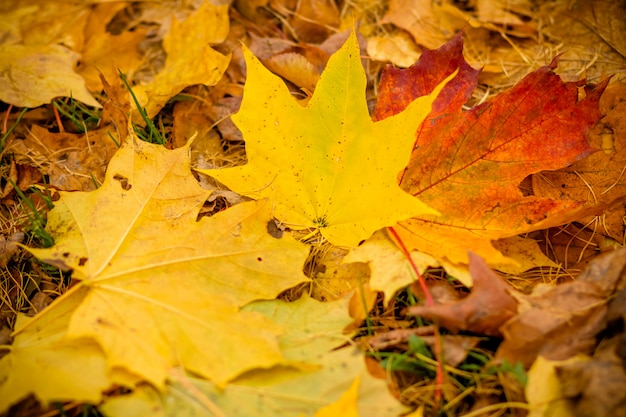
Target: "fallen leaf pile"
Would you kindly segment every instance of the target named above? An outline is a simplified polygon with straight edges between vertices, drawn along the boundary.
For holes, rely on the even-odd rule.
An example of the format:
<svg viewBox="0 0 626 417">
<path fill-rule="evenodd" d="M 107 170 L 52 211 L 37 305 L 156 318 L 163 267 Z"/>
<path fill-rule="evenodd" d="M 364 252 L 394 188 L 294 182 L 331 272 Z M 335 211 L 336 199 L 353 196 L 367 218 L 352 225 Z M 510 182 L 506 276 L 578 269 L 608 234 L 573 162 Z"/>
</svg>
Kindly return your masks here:
<svg viewBox="0 0 626 417">
<path fill-rule="evenodd" d="M 42 402 L 66 397 L 91 402 L 101 401 L 102 390 L 116 383 L 131 387 L 142 380 L 163 391 L 170 380 L 188 382 L 187 377 L 173 374 L 178 368 L 206 378 L 220 387 L 247 371 L 282 365 L 287 369 L 272 371 L 263 378 L 265 385 L 271 385 L 272 378 L 298 377 L 298 367 L 314 372 L 332 348 L 345 342 L 341 331 L 350 321 L 344 300 L 326 304 L 304 299 L 291 305 L 277 300 L 250 305 L 253 300 L 271 300 L 284 290 L 308 279 L 300 272 L 307 255 L 306 247 L 285 233 L 277 237 L 269 233 L 268 226 L 272 221 L 270 205 L 265 201 L 243 203 L 214 216 L 197 220 L 199 210 L 210 193 L 200 187 L 190 171 L 189 146 L 172 151 L 134 139 L 121 148 L 109 165 L 104 185 L 95 192 L 63 194 L 50 213 L 48 228 L 57 243 L 50 249 L 31 249 L 42 260 L 72 271 L 78 283 L 35 318 L 20 317 L 10 354 L 2 358 L 2 409 L 31 392 Z M 361 379 L 361 393 L 378 384 L 365 372 L 359 356 L 350 355 L 340 360 L 346 390 L 354 378 Z M 374 392 L 377 404 L 371 415 L 382 415 L 399 409 L 383 388 Z M 334 380 L 332 386 L 317 402 L 321 407 L 345 389 Z M 226 396 L 224 408 L 233 407 L 242 400 Z M 29 376 L 36 367 L 40 376 L 34 386 Z M 294 406 L 278 401 L 274 411 Z M 70 377 L 77 381 L 75 385 L 58 382 Z M 293 316 L 296 322 L 283 322 Z M 250 415 L 241 410 L 236 415 Z"/>
<path fill-rule="evenodd" d="M 3 105 L 1 208 L 0 415 L 38 415 L 94 405 L 105 416 L 379 416 L 505 413 L 512 416 L 617 415 L 626 411 L 624 337 L 626 203 L 623 41 L 603 29 L 625 10 L 596 0 L 572 11 L 557 1 L 531 8 L 528 3 L 401 0 L 344 2 L 307 0 L 199 1 L 154 3 L 11 1 L 0 7 L 0 99 Z M 592 34 L 604 41 L 597 66 L 579 39 Z M 573 26 L 572 57 L 561 53 L 565 20 Z"/>
</svg>

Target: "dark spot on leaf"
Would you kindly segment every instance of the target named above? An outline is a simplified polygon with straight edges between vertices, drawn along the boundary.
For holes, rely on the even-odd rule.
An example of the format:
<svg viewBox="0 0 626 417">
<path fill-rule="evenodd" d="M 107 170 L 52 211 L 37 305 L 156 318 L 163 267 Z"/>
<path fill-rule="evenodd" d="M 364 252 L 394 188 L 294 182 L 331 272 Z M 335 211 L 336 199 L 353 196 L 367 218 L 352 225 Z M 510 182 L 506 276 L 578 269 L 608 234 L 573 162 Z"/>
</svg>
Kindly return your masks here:
<svg viewBox="0 0 626 417">
<path fill-rule="evenodd" d="M 267 230 L 269 234 L 273 237 L 278 239 L 282 238 L 283 234 L 283 230 L 281 230 L 274 219 L 272 219 L 268 221 L 267 226 Z"/>
<path fill-rule="evenodd" d="M 65 252 L 61 255 L 66 258 L 69 257 L 70 253 L 69 252 Z"/>
<path fill-rule="evenodd" d="M 81 257 L 79 260 L 79 266 L 84 266 L 88 259 L 87 257 Z"/>
<path fill-rule="evenodd" d="M 260 256 L 259 258 L 258 256 L 257 261 L 261 262 L 263 260 Z"/>
<path fill-rule="evenodd" d="M 132 184 L 129 183 L 128 178 L 125 177 L 119 174 L 115 174 L 113 177 L 114 180 L 119 181 L 122 188 L 123 189 L 127 191 L 131 189 L 132 188 Z"/>
</svg>

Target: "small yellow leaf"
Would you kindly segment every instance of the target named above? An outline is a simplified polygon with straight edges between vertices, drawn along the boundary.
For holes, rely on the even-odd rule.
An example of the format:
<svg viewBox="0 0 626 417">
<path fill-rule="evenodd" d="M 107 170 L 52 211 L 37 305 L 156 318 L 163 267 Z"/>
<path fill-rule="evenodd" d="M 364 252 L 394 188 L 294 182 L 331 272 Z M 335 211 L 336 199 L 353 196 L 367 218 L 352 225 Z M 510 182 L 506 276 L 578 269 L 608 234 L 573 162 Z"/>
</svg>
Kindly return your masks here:
<svg viewBox="0 0 626 417">
<path fill-rule="evenodd" d="M 203 171 L 240 193 L 255 199 L 271 197 L 276 201 L 275 216 L 292 227 L 318 228 L 323 236 L 336 246 L 355 246 L 378 229 L 419 214 L 437 214 L 397 185 L 397 175 L 406 166 L 414 141 L 416 129 L 429 113 L 433 102 L 446 80 L 432 94 L 416 99 L 404 112 L 376 123 L 370 117 L 365 96 L 366 80 L 356 36 L 353 32 L 342 48 L 330 58 L 311 99 L 305 108 L 292 97 L 283 81 L 268 71 L 250 51 L 244 48 L 248 77 L 245 84 L 243 101 L 240 110 L 232 119 L 243 133 L 249 163 L 245 166 Z"/>
<path fill-rule="evenodd" d="M 357 405 L 359 386 L 359 377 L 357 377 L 348 390 L 344 392 L 338 400 L 322 408 L 315 413 L 314 417 L 334 417 L 338 416 L 347 417 L 358 417 L 359 415 Z"/>
<path fill-rule="evenodd" d="M 119 69 L 125 74 L 134 74 L 142 63 L 142 57 L 139 51 L 139 44 L 146 39 L 148 29 L 139 27 L 113 35 L 107 27 L 117 13 L 121 12 L 127 5 L 121 2 L 113 2 L 111 3 L 102 3 L 95 5 L 85 28 L 85 45 L 82 51 L 81 66 L 76 70 L 85 80 L 87 87 L 92 91 L 98 91 L 102 90 L 101 73 L 109 82 L 114 83 L 119 79 Z"/>
<path fill-rule="evenodd" d="M 164 37 L 163 45 L 168 55 L 163 69 L 148 85 L 136 88 L 136 92 L 142 103 L 150 118 L 154 117 L 170 98 L 188 86 L 197 84 L 214 85 L 220 80 L 230 61 L 230 57 L 223 55 L 211 48 L 210 44 L 222 42 L 228 34 L 229 27 L 228 14 L 228 4 L 217 6 L 207 1 L 183 22 L 179 22 L 174 18 L 168 35 Z"/>
<path fill-rule="evenodd" d="M 590 358 L 579 355 L 563 361 L 551 361 L 539 355 L 528 372 L 528 381 L 525 390 L 525 394 L 531 411 L 528 417 L 566 417 L 576 415 L 574 411 L 573 406 L 569 399 L 562 394 L 561 387 L 557 373 L 557 366 L 577 362 L 586 361 Z"/>
<path fill-rule="evenodd" d="M 383 292 L 385 304 L 389 303 L 398 290 L 412 283 L 417 279 L 410 264 L 403 253 L 394 242 L 389 239 L 385 232 L 379 231 L 357 248 L 350 251 L 343 260 L 344 263 L 363 262 L 368 263 L 371 273 L 370 285 L 372 290 Z M 419 252 L 411 252 L 411 259 L 421 274 L 429 267 L 445 267 L 447 273 L 459 280 L 465 285 L 470 286 L 472 281 L 467 268 L 436 259 L 428 254 Z"/>
<path fill-rule="evenodd" d="M 55 97 L 72 97 L 90 106 L 102 107 L 87 90 L 83 78 L 74 72 L 74 66 L 79 58 L 78 54 L 60 45 L 38 46 L 14 45 L 0 46 L 0 71 L 3 75 L 0 79 L 0 100 L 21 107 L 35 107 L 49 103 Z"/>
<path fill-rule="evenodd" d="M 424 417 L 424 406 L 422 405 L 420 405 L 416 410 L 404 416 L 405 417 Z"/>
</svg>

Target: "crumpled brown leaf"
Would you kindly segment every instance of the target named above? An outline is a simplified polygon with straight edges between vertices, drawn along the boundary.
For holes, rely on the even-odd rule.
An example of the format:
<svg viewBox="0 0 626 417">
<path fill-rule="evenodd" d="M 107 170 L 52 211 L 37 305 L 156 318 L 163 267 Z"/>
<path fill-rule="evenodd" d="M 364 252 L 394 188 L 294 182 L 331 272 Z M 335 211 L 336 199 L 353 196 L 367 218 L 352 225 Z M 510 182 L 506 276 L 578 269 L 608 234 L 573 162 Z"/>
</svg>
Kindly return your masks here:
<svg viewBox="0 0 626 417">
<path fill-rule="evenodd" d="M 512 363 L 519 362 L 529 367 L 539 354 L 549 360 L 563 360 L 580 353 L 587 354 L 591 353 L 597 342 L 596 337 L 606 326 L 608 308 L 605 300 L 626 286 L 626 247 L 600 256 L 590 263 L 575 281 L 557 286 L 548 291 L 536 296 L 517 295 L 520 305 L 520 313 L 503 325 L 501 329 L 504 336 L 504 341 L 496 353 L 496 360 L 505 359 Z"/>
<path fill-rule="evenodd" d="M 441 326 L 453 332 L 462 331 L 470 331 L 475 333 L 493 336 L 501 336 L 499 327 L 516 314 L 517 308 L 517 302 L 511 294 L 514 290 L 493 271 L 488 266 L 484 260 L 476 254 L 469 252 L 469 270 L 474 283 L 472 294 L 456 302 L 431 306 L 416 306 L 408 308 L 408 314 L 419 316 L 430 319 L 436 319 Z"/>
</svg>

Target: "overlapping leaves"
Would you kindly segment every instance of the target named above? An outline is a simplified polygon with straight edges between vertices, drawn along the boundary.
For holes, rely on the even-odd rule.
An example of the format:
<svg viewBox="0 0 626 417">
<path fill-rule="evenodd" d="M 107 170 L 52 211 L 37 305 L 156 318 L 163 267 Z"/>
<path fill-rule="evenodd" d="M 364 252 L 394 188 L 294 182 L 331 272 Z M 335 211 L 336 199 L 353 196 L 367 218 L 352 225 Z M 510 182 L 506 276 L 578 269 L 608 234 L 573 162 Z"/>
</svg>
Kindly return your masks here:
<svg viewBox="0 0 626 417">
<path fill-rule="evenodd" d="M 239 167 L 204 171 L 239 193 L 254 198 L 272 197 L 276 205 L 274 214 L 282 222 L 293 227 L 319 229 L 322 235 L 332 243 L 341 246 L 355 246 L 378 229 L 420 214 L 436 215 L 435 211 L 400 189 L 397 183 L 397 175 L 408 163 L 414 132 L 431 110 L 431 104 L 447 81 L 445 77 L 430 93 L 411 102 L 404 111 L 380 122 L 373 122 L 369 114 L 365 97 L 366 77 L 362 67 L 356 35 L 352 33 L 342 48 L 332 56 L 316 87 L 313 97 L 304 106 L 292 97 L 283 81 L 271 73 L 249 51 L 244 50 L 247 66 L 247 78 L 241 110 L 232 118 L 244 134 L 249 163 Z"/>
<path fill-rule="evenodd" d="M 17 346 L 33 340 L 55 320 L 57 311 L 70 303 L 74 306 L 62 339 L 67 341 L 94 340 L 105 353 L 107 369 L 122 368 L 159 387 L 163 385 L 171 366 L 181 366 L 220 384 L 251 368 L 272 366 L 284 360 L 278 342 L 281 329 L 273 321 L 257 313 L 239 311 L 240 306 L 257 299 L 272 299 L 282 291 L 308 279 L 300 272 L 308 250 L 288 235 L 277 238 L 268 233 L 267 224 L 271 219 L 271 208 L 265 201 L 245 203 L 210 218 L 197 219 L 199 210 L 210 193 L 200 187 L 190 172 L 189 147 L 171 151 L 132 139 L 116 155 L 110 164 L 105 182 L 101 188 L 92 193 L 64 193 L 49 215 L 48 229 L 57 242 L 51 249 L 31 249 L 41 259 L 66 269 L 71 268 L 78 283 L 41 314 L 14 332 Z M 2 370 L 17 379 L 25 370 L 9 356 L 2 361 Z"/>
</svg>

